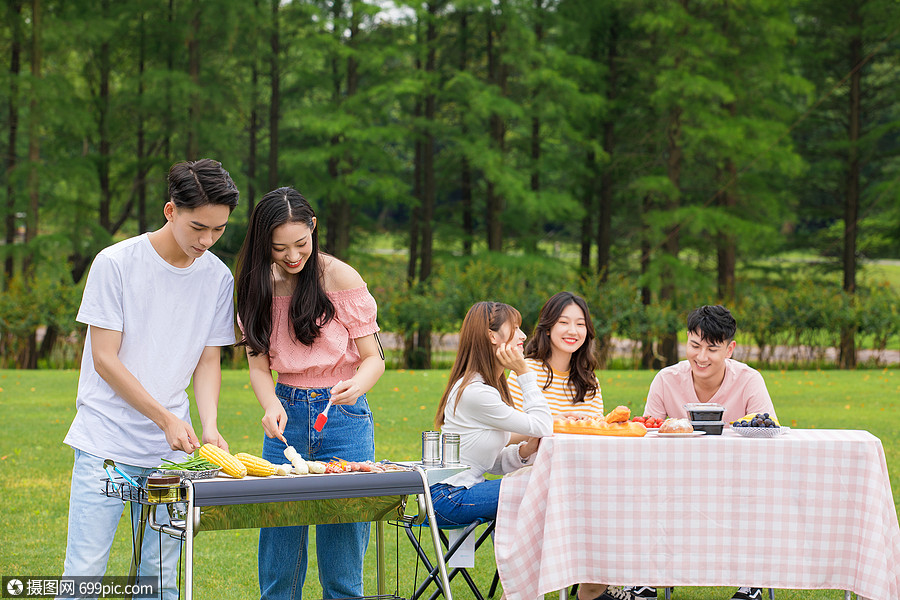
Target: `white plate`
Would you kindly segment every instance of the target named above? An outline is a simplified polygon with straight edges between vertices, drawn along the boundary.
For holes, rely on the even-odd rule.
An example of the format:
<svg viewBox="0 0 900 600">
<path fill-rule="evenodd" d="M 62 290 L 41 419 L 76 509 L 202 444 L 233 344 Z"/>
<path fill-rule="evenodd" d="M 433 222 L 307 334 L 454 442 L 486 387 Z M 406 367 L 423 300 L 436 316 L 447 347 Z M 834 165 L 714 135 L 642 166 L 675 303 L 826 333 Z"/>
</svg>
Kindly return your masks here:
<svg viewBox="0 0 900 600">
<path fill-rule="evenodd" d="M 656 437 L 679 437 L 683 438 L 688 437 L 695 437 L 699 436 L 706 435 L 706 431 L 693 431 L 695 432 L 681 433 L 667 433 L 659 432 Z"/>
</svg>

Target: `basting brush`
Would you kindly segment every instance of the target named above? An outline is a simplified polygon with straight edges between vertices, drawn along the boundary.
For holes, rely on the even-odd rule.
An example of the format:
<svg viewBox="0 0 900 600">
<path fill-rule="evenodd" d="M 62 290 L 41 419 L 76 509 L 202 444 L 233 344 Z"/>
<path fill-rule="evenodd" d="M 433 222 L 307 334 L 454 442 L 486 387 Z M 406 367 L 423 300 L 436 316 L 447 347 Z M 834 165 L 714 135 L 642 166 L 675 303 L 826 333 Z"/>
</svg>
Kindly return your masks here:
<svg viewBox="0 0 900 600">
<path fill-rule="evenodd" d="M 323 412 L 318 415 L 315 422 L 313 427 L 316 431 L 321 432 L 325 425 L 328 419 L 327 415 L 329 410 L 332 405 L 332 401 L 330 399 Z"/>
</svg>

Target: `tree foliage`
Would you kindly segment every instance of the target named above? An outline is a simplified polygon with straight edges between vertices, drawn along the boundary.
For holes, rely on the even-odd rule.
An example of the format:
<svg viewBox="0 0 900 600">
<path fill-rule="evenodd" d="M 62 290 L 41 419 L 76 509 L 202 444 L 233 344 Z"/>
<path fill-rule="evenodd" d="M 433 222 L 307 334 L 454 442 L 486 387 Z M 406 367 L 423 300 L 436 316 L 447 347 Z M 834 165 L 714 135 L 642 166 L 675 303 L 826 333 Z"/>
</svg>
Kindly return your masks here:
<svg viewBox="0 0 900 600">
<path fill-rule="evenodd" d="M 382 3 L 371 0 L 134 0 L 8 0 L 0 39 L 3 148 L 3 288 L 24 297 L 56 278 L 60 286 L 78 288 L 96 252 L 112 242 L 160 226 L 167 167 L 179 160 L 209 156 L 222 161 L 241 189 L 245 208 L 274 185 L 293 185 L 316 206 L 327 250 L 343 258 L 366 246 L 372 233 L 397 236 L 410 261 L 394 285 L 421 302 L 404 315 L 422 353 L 447 316 L 420 299 L 438 293 L 455 259 L 484 253 L 527 255 L 550 264 L 559 248 L 577 248 L 580 277 L 602 287 L 609 281 L 632 280 L 643 315 L 656 310 L 655 327 L 621 327 L 647 342 L 646 356 L 676 361 L 667 324 L 688 302 L 738 302 L 758 261 L 788 249 L 812 249 L 824 266 L 843 271 L 848 307 L 860 304 L 853 286 L 857 262 L 900 255 L 900 83 L 895 75 L 900 51 L 900 13 L 893 0 L 663 0 L 474 0 Z M 238 209 L 216 252 L 231 263 L 241 242 L 248 210 Z M 27 329 L 67 322 L 49 314 L 28 320 Z M 868 326 L 856 319 L 840 343 L 851 349 L 847 336 Z M 28 364 L 42 351 L 32 342 Z M 474 299 L 493 289 L 486 280 Z"/>
</svg>

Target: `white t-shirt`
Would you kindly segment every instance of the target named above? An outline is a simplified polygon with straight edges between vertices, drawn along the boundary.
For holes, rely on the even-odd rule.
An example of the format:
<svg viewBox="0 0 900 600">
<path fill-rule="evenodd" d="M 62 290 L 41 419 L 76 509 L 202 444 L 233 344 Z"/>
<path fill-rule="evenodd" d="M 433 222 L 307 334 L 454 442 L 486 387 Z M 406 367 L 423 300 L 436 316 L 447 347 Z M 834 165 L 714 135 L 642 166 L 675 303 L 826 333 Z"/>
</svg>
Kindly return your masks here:
<svg viewBox="0 0 900 600">
<path fill-rule="evenodd" d="M 455 486 L 470 487 L 485 480 L 484 473 L 503 474 L 513 471 L 524 466 L 518 454 L 518 445 L 507 446 L 511 433 L 543 438 L 552 435 L 552 418 L 547 402 L 536 383 L 537 375 L 532 371 L 519 377 L 519 383 L 524 393 L 523 412 L 503 402 L 499 390 L 485 383 L 478 375 L 460 392 L 461 379 L 454 384 L 444 411 L 443 433 L 456 433 L 460 435 L 460 463 L 471 466 L 468 470 L 449 477 L 443 481 Z"/>
<path fill-rule="evenodd" d="M 187 389 L 204 347 L 230 345 L 235 342 L 233 322 L 233 276 L 224 263 L 207 251 L 186 268 L 175 267 L 160 257 L 145 234 L 118 243 L 101 251 L 94 260 L 88 276 L 77 320 L 85 324 L 123 332 L 119 358 L 153 398 L 181 419 L 191 422 Z M 120 397 L 96 372 L 92 358 L 91 339 L 88 331 L 83 355 L 76 402 L 77 413 L 64 442 L 93 455 L 147 468 L 158 466 L 163 458 L 174 458 L 184 455 L 171 450 L 161 429 Z"/>
</svg>

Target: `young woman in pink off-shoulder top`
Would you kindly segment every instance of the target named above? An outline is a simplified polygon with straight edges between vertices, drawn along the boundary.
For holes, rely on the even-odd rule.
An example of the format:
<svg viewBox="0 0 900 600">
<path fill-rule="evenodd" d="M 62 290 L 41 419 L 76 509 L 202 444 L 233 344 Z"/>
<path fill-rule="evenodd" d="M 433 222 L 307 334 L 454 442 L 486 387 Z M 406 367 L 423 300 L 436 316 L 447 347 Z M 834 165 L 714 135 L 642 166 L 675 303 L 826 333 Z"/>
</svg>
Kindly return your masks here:
<svg viewBox="0 0 900 600">
<path fill-rule="evenodd" d="M 263 458 L 278 464 L 286 462 L 284 451 L 290 444 L 306 459 L 328 461 L 335 457 L 353 461 L 374 460 L 374 422 L 365 396 L 384 372 L 384 358 L 377 340 L 376 303 L 359 274 L 350 266 L 319 250 L 316 214 L 303 196 L 293 188 L 283 187 L 266 194 L 253 210 L 239 258 L 236 282 L 237 312 L 248 356 L 251 385 L 263 409 Z M 369 538 L 369 523 L 318 525 L 316 529 L 317 564 L 327 566 L 318 572 L 324 598 L 363 596 L 363 558 Z M 301 598 L 307 567 L 308 526 L 262 528 L 259 543 L 259 580 L 262 600 Z M 325 427 L 319 432 L 312 426 L 330 401 L 331 406 Z M 272 371 L 277 372 L 277 383 L 273 383 Z"/>
</svg>

